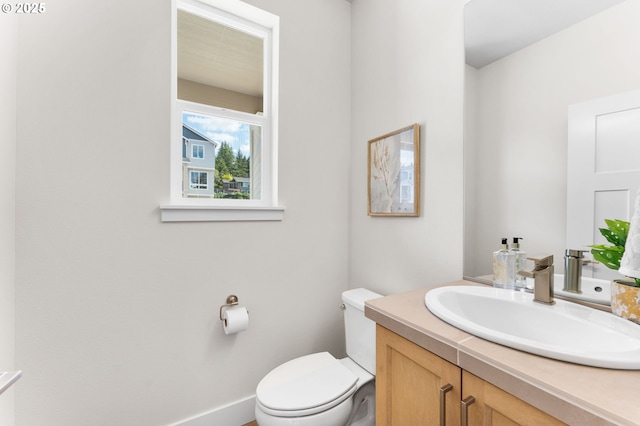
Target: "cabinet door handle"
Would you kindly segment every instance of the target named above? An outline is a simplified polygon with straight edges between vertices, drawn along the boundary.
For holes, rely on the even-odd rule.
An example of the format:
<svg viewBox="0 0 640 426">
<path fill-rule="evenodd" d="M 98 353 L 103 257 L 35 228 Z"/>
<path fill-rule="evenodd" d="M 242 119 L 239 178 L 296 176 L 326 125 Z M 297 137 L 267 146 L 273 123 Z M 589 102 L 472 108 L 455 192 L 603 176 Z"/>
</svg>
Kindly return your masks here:
<svg viewBox="0 0 640 426">
<path fill-rule="evenodd" d="M 468 407 L 473 404 L 477 400 L 472 396 L 470 396 L 461 401 L 460 409 L 461 411 L 461 425 L 464 426 L 468 426 Z"/>
<path fill-rule="evenodd" d="M 440 401 L 440 426 L 446 426 L 446 394 L 453 389 L 453 385 L 447 384 L 439 389 Z"/>
</svg>

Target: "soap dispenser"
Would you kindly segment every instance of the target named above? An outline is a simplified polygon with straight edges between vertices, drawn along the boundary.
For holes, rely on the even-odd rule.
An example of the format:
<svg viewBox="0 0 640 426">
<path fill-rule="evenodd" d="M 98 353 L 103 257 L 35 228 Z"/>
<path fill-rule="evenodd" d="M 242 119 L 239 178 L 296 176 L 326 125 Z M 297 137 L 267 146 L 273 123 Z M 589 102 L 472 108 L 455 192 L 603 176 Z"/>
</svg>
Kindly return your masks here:
<svg viewBox="0 0 640 426">
<path fill-rule="evenodd" d="M 513 237 L 513 243 L 509 251 L 515 255 L 514 263 L 515 262 L 515 290 L 525 291 L 526 287 L 526 278 L 518 273 L 518 272 L 526 269 L 527 260 L 527 256 L 525 251 L 521 250 L 519 241 L 524 238 L 518 237 Z"/>
<path fill-rule="evenodd" d="M 493 252 L 493 286 L 498 288 L 513 289 L 515 288 L 515 252 L 509 251 L 508 247 L 507 238 L 502 238 L 502 245 L 500 250 Z"/>
</svg>

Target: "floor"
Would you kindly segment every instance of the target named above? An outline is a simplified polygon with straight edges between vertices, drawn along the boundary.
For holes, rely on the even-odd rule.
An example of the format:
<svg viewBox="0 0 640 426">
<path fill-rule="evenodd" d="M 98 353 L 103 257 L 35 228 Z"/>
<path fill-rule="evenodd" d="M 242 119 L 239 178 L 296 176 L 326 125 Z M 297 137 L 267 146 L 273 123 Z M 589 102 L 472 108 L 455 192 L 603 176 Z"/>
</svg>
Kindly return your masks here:
<svg viewBox="0 0 640 426">
<path fill-rule="evenodd" d="M 258 424 L 255 420 L 253 421 L 243 425 L 241 426 L 258 426 Z"/>
</svg>

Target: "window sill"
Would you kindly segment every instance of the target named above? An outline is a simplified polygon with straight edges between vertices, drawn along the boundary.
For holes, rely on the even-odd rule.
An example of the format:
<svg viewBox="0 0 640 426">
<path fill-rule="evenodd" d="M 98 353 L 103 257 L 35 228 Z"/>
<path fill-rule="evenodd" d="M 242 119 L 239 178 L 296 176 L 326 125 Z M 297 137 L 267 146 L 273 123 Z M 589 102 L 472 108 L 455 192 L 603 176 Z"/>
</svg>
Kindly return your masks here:
<svg viewBox="0 0 640 426">
<path fill-rule="evenodd" d="M 161 222 L 191 222 L 214 221 L 283 221 L 285 207 L 261 207 L 249 206 L 243 207 L 195 206 L 173 205 L 161 205 Z"/>
</svg>

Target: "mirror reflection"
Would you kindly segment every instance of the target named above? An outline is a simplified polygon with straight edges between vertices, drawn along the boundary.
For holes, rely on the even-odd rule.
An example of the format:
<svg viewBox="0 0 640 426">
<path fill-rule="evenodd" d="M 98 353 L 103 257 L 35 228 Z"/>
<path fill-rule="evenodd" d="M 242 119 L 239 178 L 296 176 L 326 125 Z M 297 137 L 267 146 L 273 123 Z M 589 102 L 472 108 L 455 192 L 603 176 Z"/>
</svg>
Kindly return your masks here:
<svg viewBox="0 0 640 426">
<path fill-rule="evenodd" d="M 465 97 L 465 244 L 464 275 L 474 277 L 492 274 L 491 253 L 499 248 L 501 238 L 522 237 L 521 248 L 531 254 L 553 254 L 557 272 L 562 272 L 564 251 L 567 247 L 567 222 L 577 218 L 567 216 L 567 159 L 568 107 L 574 105 L 640 88 L 640 29 L 637 24 L 640 14 L 640 3 L 634 0 L 618 1 L 602 1 L 470 0 L 466 7 L 478 6 L 485 2 L 488 10 L 471 18 L 467 11 L 465 26 L 469 45 L 479 20 L 498 17 L 500 21 L 511 21 L 514 12 L 505 16 L 499 13 L 506 4 L 515 5 L 520 14 L 538 18 L 539 22 L 558 20 L 547 8 L 550 2 L 576 8 L 580 4 L 595 6 L 586 16 L 582 15 L 562 29 L 557 28 L 525 43 L 499 59 L 487 59 L 487 65 L 466 66 Z M 494 52 L 501 43 L 497 38 L 476 42 L 474 55 L 478 55 L 483 46 Z M 506 34 L 509 47 L 523 37 Z M 588 235 L 585 243 L 590 245 L 595 235 Z M 590 275 L 590 265 L 585 265 L 584 274 Z M 469 53 L 469 62 L 478 60 Z M 521 23 L 515 26 L 521 30 L 525 25 Z"/>
</svg>

